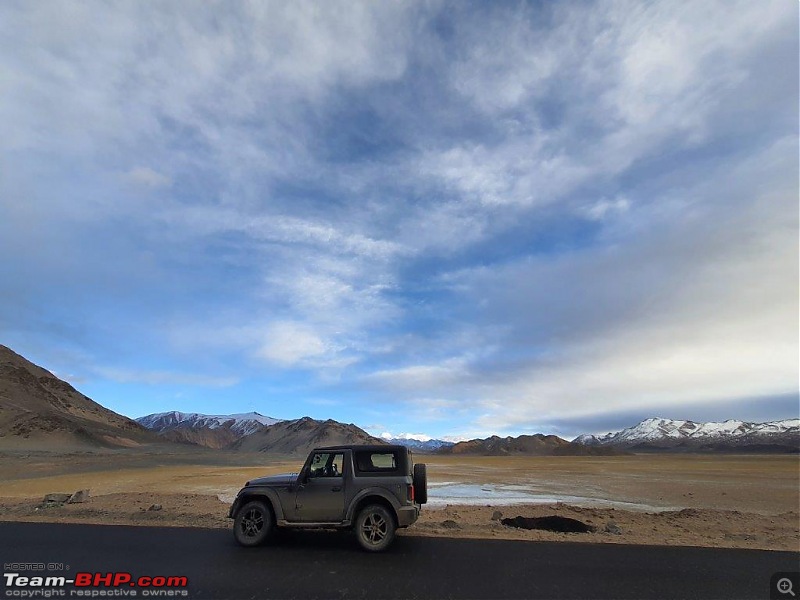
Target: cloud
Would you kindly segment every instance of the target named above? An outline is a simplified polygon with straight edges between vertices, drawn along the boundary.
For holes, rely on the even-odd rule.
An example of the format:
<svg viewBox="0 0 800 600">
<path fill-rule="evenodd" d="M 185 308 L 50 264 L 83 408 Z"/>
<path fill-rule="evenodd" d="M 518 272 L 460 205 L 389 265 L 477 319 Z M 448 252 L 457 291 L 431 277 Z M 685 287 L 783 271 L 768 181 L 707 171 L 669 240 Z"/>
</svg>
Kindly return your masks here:
<svg viewBox="0 0 800 600">
<path fill-rule="evenodd" d="M 318 358 L 326 353 L 326 346 L 323 341 L 311 328 L 298 323 L 288 322 L 279 322 L 270 326 L 266 332 L 265 341 L 258 352 L 258 356 L 266 360 L 285 367 L 291 367 L 307 359 Z"/>
<path fill-rule="evenodd" d="M 446 388 L 463 383 L 468 374 L 464 358 L 450 358 L 437 364 L 429 365 L 412 365 L 393 369 L 376 371 L 368 375 L 366 380 L 393 388 L 408 390 L 426 390 L 434 388 Z"/>
<path fill-rule="evenodd" d="M 184 228 L 189 235 L 208 236 L 229 233 L 243 233 L 254 240 L 284 244 L 301 244 L 319 247 L 332 254 L 355 255 L 378 259 L 386 259 L 408 252 L 401 244 L 387 240 L 375 239 L 357 232 L 350 232 L 321 221 L 275 214 L 266 214 L 262 211 L 253 214 L 221 207 L 193 207 L 189 208 L 175 206 L 159 212 L 154 215 L 173 227 Z"/>
<path fill-rule="evenodd" d="M 126 178 L 133 183 L 149 187 L 156 188 L 168 186 L 172 183 L 170 178 L 148 167 L 143 167 L 139 166 L 133 168 L 125 174 Z"/>
<path fill-rule="evenodd" d="M 467 200 L 491 206 L 541 206 L 562 200 L 591 181 L 595 186 L 658 154 L 696 147 L 709 139 L 720 116 L 734 112 L 743 88 L 759 95 L 758 82 L 762 75 L 754 61 L 771 41 L 789 38 L 784 24 L 793 17 L 794 8 L 778 2 L 755 6 L 750 4 L 695 3 L 680 10 L 667 3 L 620 3 L 593 5 L 591 10 L 565 5 L 549 9 L 524 4 L 497 13 L 488 25 L 480 16 L 461 29 L 465 48 L 450 71 L 453 87 L 472 101 L 477 109 L 496 122 L 497 134 L 486 141 L 461 143 L 431 150 L 421 162 L 421 168 Z"/>
<path fill-rule="evenodd" d="M 602 220 L 615 213 L 622 213 L 626 211 L 630 208 L 630 201 L 625 198 L 619 197 L 612 200 L 602 199 L 596 202 L 586 209 L 586 213 L 589 218 L 593 220 Z"/>
<path fill-rule="evenodd" d="M 94 373 L 99 376 L 122 384 L 143 384 L 153 386 L 162 386 L 166 385 L 208 387 L 221 388 L 233 386 L 239 384 L 239 379 L 235 377 L 221 377 L 210 375 L 165 371 L 153 371 L 111 367 L 95 367 Z"/>
<path fill-rule="evenodd" d="M 479 414 L 473 421 L 482 431 L 518 430 L 528 423 L 668 406 L 679 412 L 694 404 L 724 403 L 746 398 L 796 393 L 798 372 L 796 272 L 798 268 L 796 182 L 789 165 L 793 140 L 785 139 L 734 167 L 736 175 L 724 178 L 728 165 L 685 188 L 680 202 L 671 207 L 656 203 L 635 229 L 620 228 L 608 245 L 537 258 L 527 257 L 500 267 L 469 269 L 447 278 L 462 297 L 459 323 L 472 323 L 495 352 L 452 369 L 453 359 L 375 374 L 387 386 L 421 407 L 428 400 L 415 397 L 421 392 L 440 394 Z M 768 191 L 761 188 L 761 181 L 771 181 Z"/>
</svg>

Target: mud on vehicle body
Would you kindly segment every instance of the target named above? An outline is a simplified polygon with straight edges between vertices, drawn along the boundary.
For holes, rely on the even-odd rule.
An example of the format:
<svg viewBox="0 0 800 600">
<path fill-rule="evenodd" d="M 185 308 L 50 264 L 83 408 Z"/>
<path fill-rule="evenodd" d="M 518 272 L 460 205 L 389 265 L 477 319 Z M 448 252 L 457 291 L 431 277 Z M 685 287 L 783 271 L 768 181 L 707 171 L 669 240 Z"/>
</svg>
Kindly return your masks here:
<svg viewBox="0 0 800 600">
<path fill-rule="evenodd" d="M 277 528 L 352 529 L 362 548 L 371 551 L 380 551 L 391 545 L 397 529 L 410 526 L 417 520 L 422 504 L 427 503 L 427 477 L 425 464 L 413 464 L 411 450 L 399 445 L 351 445 L 319 448 L 311 451 L 300 473 L 264 477 L 248 481 L 238 494 L 231 507 L 228 516 L 234 519 L 234 537 L 243 546 L 254 546 L 264 543 Z"/>
</svg>

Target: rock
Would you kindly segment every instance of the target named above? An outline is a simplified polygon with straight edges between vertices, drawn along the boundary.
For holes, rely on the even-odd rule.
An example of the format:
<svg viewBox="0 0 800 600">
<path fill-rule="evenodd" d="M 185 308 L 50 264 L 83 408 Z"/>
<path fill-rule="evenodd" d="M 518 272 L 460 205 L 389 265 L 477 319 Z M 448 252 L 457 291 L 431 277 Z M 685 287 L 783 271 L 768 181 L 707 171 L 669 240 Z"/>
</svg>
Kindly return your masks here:
<svg viewBox="0 0 800 600">
<path fill-rule="evenodd" d="M 513 518 L 506 518 L 501 520 L 502 525 L 525 529 L 534 529 L 568 533 L 586 533 L 596 531 L 594 527 L 575 519 L 555 515 L 537 518 L 528 518 L 520 516 Z"/>
<path fill-rule="evenodd" d="M 146 510 L 149 511 L 158 511 L 162 510 L 162 505 L 158 504 L 153 504 Z"/>
<path fill-rule="evenodd" d="M 71 498 L 71 494 L 65 493 L 51 493 L 44 496 L 43 503 L 48 504 L 62 504 L 66 502 Z"/>
<path fill-rule="evenodd" d="M 72 494 L 66 502 L 70 504 L 77 503 L 82 503 L 88 501 L 89 497 L 89 490 L 87 489 L 85 490 L 79 490 Z"/>
<path fill-rule="evenodd" d="M 758 539 L 755 535 L 740 533 L 742 534 L 730 533 L 725 533 L 724 536 L 725 539 L 740 541 L 754 541 Z"/>
<path fill-rule="evenodd" d="M 610 534 L 617 535 L 623 534 L 621 528 L 613 521 L 608 521 L 605 526 L 603 531 Z"/>
<path fill-rule="evenodd" d="M 452 520 L 446 520 L 442 522 L 441 521 L 441 526 L 447 529 L 460 529 L 460 526 L 456 521 Z"/>
<path fill-rule="evenodd" d="M 497 521 L 501 519 L 502 517 L 502 512 L 497 510 L 495 510 L 492 515 L 491 520 L 493 521 Z"/>
</svg>

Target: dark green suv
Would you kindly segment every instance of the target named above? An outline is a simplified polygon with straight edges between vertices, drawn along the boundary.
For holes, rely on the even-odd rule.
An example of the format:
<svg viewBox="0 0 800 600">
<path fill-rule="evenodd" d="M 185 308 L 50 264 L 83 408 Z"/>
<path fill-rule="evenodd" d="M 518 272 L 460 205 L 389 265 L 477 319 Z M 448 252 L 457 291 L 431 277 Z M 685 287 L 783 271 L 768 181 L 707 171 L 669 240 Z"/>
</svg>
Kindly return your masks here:
<svg viewBox="0 0 800 600">
<path fill-rule="evenodd" d="M 228 516 L 234 519 L 234 537 L 243 546 L 255 546 L 265 542 L 276 527 L 322 529 L 353 529 L 362 548 L 371 551 L 382 551 L 393 541 L 396 529 L 408 527 L 417 520 L 422 504 L 427 503 L 427 478 L 425 464 L 413 464 L 411 450 L 399 445 L 355 445 L 317 448 L 311 452 L 299 473 L 264 477 L 248 481 L 238 494 L 231 507 Z"/>
</svg>

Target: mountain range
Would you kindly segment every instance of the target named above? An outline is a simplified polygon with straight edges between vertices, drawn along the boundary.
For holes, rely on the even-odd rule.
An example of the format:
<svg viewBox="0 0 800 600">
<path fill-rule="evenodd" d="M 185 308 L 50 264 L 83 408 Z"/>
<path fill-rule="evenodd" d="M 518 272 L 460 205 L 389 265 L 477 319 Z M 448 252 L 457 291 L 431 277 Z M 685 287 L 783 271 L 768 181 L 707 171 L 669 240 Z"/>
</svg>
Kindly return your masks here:
<svg viewBox="0 0 800 600">
<path fill-rule="evenodd" d="M 284 421 L 255 412 L 224 415 L 210 415 L 170 411 L 148 415 L 135 419 L 138 423 L 171 441 L 194 444 L 214 448 L 249 449 L 268 446 L 283 437 L 282 431 L 298 433 L 299 429 L 293 428 L 289 425 L 272 430 L 270 434 L 266 434 L 266 429 L 280 423 L 293 423 L 304 419 Z M 454 442 L 404 434 L 395 437 L 386 433 L 376 438 L 359 429 L 359 434 L 351 429 L 349 433 L 365 439 L 376 440 L 369 443 L 386 443 L 403 445 L 416 452 L 430 453 L 446 447 L 453 446 Z M 333 420 L 327 420 L 320 423 L 327 423 L 328 432 L 320 436 L 330 439 L 339 439 L 338 443 L 347 443 L 348 436 L 343 428 L 335 432 L 337 424 L 343 427 L 355 427 L 355 425 L 346 426 Z M 256 433 L 260 435 L 246 441 L 237 442 Z M 306 424 L 317 422 L 305 416 Z M 286 446 L 283 441 L 278 444 L 282 449 Z"/>
<path fill-rule="evenodd" d="M 727 420 L 723 422 L 710 422 L 702 423 L 685 420 L 674 420 L 662 418 L 649 418 L 632 427 L 603 435 L 581 435 L 574 439 L 575 443 L 590 447 L 608 447 L 634 451 L 719 451 L 768 452 L 800 452 L 800 419 L 792 419 L 762 423 Z"/>
<path fill-rule="evenodd" d="M 323 421 L 307 417 L 291 420 L 283 420 L 262 415 L 256 412 L 225 415 L 210 415 L 173 411 L 144 416 L 137 419 L 138 423 L 156 432 L 166 440 L 219 449 L 224 448 L 235 451 L 252 452 L 269 452 L 286 455 L 307 453 L 313 446 L 369 443 L 384 444 L 384 440 L 374 437 L 352 424 L 346 425 L 330 419 Z"/>
<path fill-rule="evenodd" d="M 238 435 L 243 436 L 259 430 L 264 426 L 272 425 L 282 420 L 262 415 L 256 412 L 241 413 L 226 415 L 208 415 L 197 413 L 184 413 L 176 411 L 152 414 L 136 419 L 137 422 L 149 429 L 161 432 L 183 427 L 192 428 L 201 428 L 206 427 L 212 429 L 223 428 L 229 428 Z"/>
<path fill-rule="evenodd" d="M 437 450 L 439 454 L 498 456 L 516 455 L 539 456 L 576 456 L 599 455 L 615 455 L 623 452 L 612 447 L 597 447 L 570 442 L 554 435 L 534 434 L 536 435 L 523 435 L 516 437 L 506 437 L 492 436 L 488 438 L 465 441 Z"/>
<path fill-rule="evenodd" d="M 652 417 L 624 430 L 601 435 L 580 435 L 571 442 L 555 436 L 539 434 L 514 437 L 494 436 L 455 443 L 422 436 L 375 437 L 353 424 L 344 424 L 330 419 L 322 421 L 307 417 L 291 420 L 280 420 L 254 412 L 225 415 L 209 415 L 174 411 L 149 415 L 133 420 L 105 408 L 50 372 L 34 364 L 5 346 L 0 345 L 0 449 L 34 449 L 68 451 L 98 447 L 129 448 L 180 443 L 183 448 L 195 446 L 246 452 L 270 452 L 280 454 L 305 454 L 312 446 L 367 443 L 377 444 L 394 443 L 406 445 L 416 452 L 473 455 L 602 455 L 631 452 L 800 452 L 800 419 L 757 423 L 732 420 L 706 423 Z"/>
<path fill-rule="evenodd" d="M 176 411 L 152 414 L 136 419 L 139 424 L 157 433 L 164 439 L 175 442 L 193 444 L 217 449 L 229 447 L 241 438 L 257 432 L 266 427 L 280 422 L 280 420 L 262 415 L 256 412 L 221 415 L 208 415 L 196 413 L 184 413 Z"/>
<path fill-rule="evenodd" d="M 416 437 L 411 435 L 405 434 L 396 437 L 386 434 L 379 436 L 388 443 L 406 446 L 413 451 L 421 453 L 432 453 L 444 448 L 452 447 L 454 442 L 439 439 L 435 439 L 424 436 L 420 436 Z"/>
</svg>

